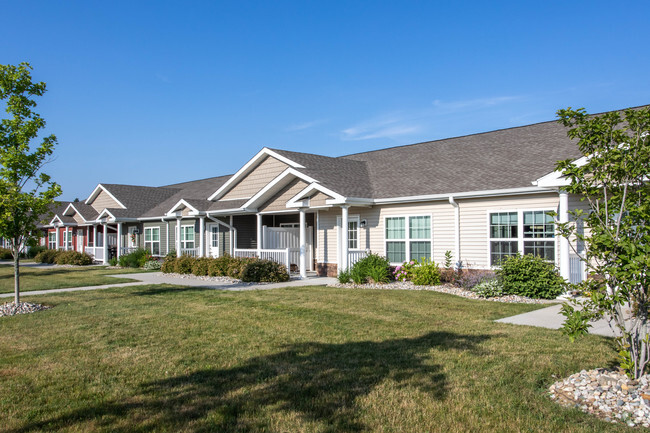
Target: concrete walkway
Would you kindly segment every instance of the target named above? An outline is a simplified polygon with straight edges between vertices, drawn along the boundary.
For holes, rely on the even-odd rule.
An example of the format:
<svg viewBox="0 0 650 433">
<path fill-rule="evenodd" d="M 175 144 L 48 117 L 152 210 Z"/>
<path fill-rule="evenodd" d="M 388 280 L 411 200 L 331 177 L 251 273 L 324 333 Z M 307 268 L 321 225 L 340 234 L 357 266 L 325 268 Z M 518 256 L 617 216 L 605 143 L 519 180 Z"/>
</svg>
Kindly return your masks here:
<svg viewBox="0 0 650 433">
<path fill-rule="evenodd" d="M 560 329 L 565 319 L 561 312 L 562 305 L 561 304 L 521 314 L 497 320 L 496 322 L 540 327 L 552 329 Z M 613 330 L 608 325 L 606 320 L 602 319 L 592 323 L 588 333 L 610 337 L 615 337 Z"/>
<path fill-rule="evenodd" d="M 254 284 L 256 283 L 221 282 L 201 280 L 194 278 L 188 278 L 172 277 L 164 275 L 160 272 L 154 273 L 141 273 L 110 275 L 107 277 L 135 279 L 139 281 L 128 283 L 121 283 L 82 287 L 66 288 L 46 290 L 27 291 L 21 292 L 21 298 L 25 296 L 38 295 L 66 292 L 95 290 L 119 287 L 124 287 L 146 285 L 164 284 L 205 288 L 217 290 L 237 291 L 258 290 L 265 290 L 286 287 L 315 286 L 319 286 L 336 283 L 336 278 L 318 277 L 314 277 L 303 280 L 297 279 L 293 279 L 288 282 L 280 283 Z M 13 292 L 12 293 L 0 294 L 0 298 L 9 298 L 14 296 Z"/>
</svg>

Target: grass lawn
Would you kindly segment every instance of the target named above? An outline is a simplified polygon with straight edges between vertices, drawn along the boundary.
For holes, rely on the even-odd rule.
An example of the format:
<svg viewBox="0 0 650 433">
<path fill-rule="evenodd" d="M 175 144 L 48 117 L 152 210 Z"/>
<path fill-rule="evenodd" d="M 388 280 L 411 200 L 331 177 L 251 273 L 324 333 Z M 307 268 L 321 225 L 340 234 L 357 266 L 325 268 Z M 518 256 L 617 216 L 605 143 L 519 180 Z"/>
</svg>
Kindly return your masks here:
<svg viewBox="0 0 650 433">
<path fill-rule="evenodd" d="M 151 432 L 155 431 L 292 432 L 577 432 L 626 431 L 628 427 L 609 424 L 575 410 L 562 409 L 544 395 L 551 382 L 583 369 L 612 365 L 614 358 L 608 339 L 592 335 L 571 345 L 558 331 L 493 323 L 494 319 L 531 310 L 538 307 L 471 300 L 433 292 L 361 290 L 314 287 L 242 292 L 230 292 L 166 286 L 140 286 L 97 291 L 43 295 L 37 301 L 56 306 L 49 311 L 0 319 L 0 430 L 8 432 L 56 431 Z"/>
<path fill-rule="evenodd" d="M 130 282 L 135 281 L 127 278 L 113 278 L 105 276 L 124 273 L 145 272 L 141 269 L 107 269 L 95 266 L 73 268 L 57 267 L 52 267 L 41 269 L 25 266 L 21 266 L 20 271 L 20 284 L 21 292 L 33 290 L 48 290 L 60 288 L 77 287 Z M 13 293 L 14 289 L 14 284 L 13 265 L 2 264 L 0 267 L 0 293 Z"/>
</svg>

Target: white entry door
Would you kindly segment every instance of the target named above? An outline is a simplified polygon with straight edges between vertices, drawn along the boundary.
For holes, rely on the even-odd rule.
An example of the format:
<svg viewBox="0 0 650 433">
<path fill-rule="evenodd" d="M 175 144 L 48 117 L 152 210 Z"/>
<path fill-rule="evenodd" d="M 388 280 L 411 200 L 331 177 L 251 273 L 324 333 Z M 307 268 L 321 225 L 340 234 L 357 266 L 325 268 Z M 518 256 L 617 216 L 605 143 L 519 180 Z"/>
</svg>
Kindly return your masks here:
<svg viewBox="0 0 650 433">
<path fill-rule="evenodd" d="M 208 248 L 210 256 L 215 258 L 219 256 L 219 224 L 208 224 Z"/>
<path fill-rule="evenodd" d="M 85 251 L 84 250 L 83 246 L 84 244 L 84 233 L 83 229 L 77 229 L 77 247 L 76 251 L 81 252 Z"/>
</svg>

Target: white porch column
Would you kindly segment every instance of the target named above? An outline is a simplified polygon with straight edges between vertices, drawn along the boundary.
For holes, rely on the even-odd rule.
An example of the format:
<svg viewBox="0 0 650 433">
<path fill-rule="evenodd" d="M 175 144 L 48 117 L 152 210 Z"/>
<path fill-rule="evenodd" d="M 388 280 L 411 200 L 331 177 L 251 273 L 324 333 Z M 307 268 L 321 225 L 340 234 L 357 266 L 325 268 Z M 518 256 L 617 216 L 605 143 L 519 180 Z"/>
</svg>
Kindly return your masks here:
<svg viewBox="0 0 650 433">
<path fill-rule="evenodd" d="M 116 253 L 117 255 L 118 260 L 121 254 L 122 242 L 122 223 L 117 223 L 117 251 Z"/>
<path fill-rule="evenodd" d="M 236 247 L 235 238 L 235 233 L 231 228 L 230 230 L 230 255 L 234 257 L 234 248 Z M 233 215 L 230 215 L 230 219 L 229 224 L 230 222 L 230 227 L 234 227 L 233 223 L 234 221 Z"/>
<path fill-rule="evenodd" d="M 348 241 L 349 219 L 348 212 L 349 206 L 341 206 L 342 213 L 341 222 L 341 260 L 339 272 L 342 271 L 347 270 L 349 261 L 348 255 L 349 239 Z"/>
<path fill-rule="evenodd" d="M 169 226 L 169 221 L 166 221 L 166 254 L 169 254 L 170 250 L 170 238 L 169 233 L 170 235 Z"/>
<path fill-rule="evenodd" d="M 103 224 L 102 222 L 103 228 L 103 252 L 104 250 L 103 259 L 103 264 L 107 264 L 108 262 L 108 249 L 107 230 L 108 225 L 105 221 Z"/>
<path fill-rule="evenodd" d="M 259 212 L 257 215 L 257 253 L 258 257 L 261 257 L 261 251 L 263 247 L 262 230 L 262 216 Z"/>
<path fill-rule="evenodd" d="M 300 246 L 299 257 L 299 264 L 300 278 L 303 279 L 307 277 L 306 260 L 307 251 L 306 238 L 306 214 L 304 208 L 299 208 L 299 242 Z"/>
<path fill-rule="evenodd" d="M 68 246 L 70 242 L 69 233 L 69 228 L 67 227 L 65 227 L 65 232 L 64 241 L 65 245 L 64 246 L 64 250 L 68 251 Z"/>
<path fill-rule="evenodd" d="M 559 262 L 560 274 L 565 280 L 570 281 L 570 251 L 569 240 L 561 235 L 560 237 L 560 260 Z M 559 210 L 558 215 L 560 223 L 565 223 L 569 221 L 568 206 L 568 193 L 560 190 L 559 199 Z"/>
<path fill-rule="evenodd" d="M 200 217 L 199 221 L 200 225 L 199 223 L 200 228 L 199 229 L 200 233 L 199 248 L 200 249 L 199 253 L 199 257 L 204 257 L 205 255 L 205 250 L 204 241 L 206 236 L 205 231 L 205 217 Z"/>
<path fill-rule="evenodd" d="M 93 255 L 95 255 L 95 248 L 97 248 L 97 224 L 93 224 Z"/>
<path fill-rule="evenodd" d="M 59 249 L 60 241 L 60 236 L 59 231 L 60 233 L 60 228 L 59 226 L 55 226 L 56 232 L 54 233 L 56 233 L 55 237 L 56 241 L 56 245 L 55 250 L 57 250 Z"/>
<path fill-rule="evenodd" d="M 181 257 L 181 222 L 182 218 L 181 217 L 177 217 L 176 238 L 176 245 L 177 257 Z"/>
</svg>

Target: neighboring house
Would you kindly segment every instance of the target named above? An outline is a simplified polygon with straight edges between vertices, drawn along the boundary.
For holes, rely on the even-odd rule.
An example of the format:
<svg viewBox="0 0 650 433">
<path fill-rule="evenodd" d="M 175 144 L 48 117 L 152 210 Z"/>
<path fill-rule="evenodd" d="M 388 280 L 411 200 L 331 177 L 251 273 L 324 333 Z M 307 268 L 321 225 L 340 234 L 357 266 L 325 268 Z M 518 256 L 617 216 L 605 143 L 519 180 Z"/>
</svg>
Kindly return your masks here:
<svg viewBox="0 0 650 433">
<path fill-rule="evenodd" d="M 584 277 L 579 260 L 571 255 L 568 242 L 555 236 L 555 222 L 545 212 L 557 211 L 562 221 L 568 218 L 568 211 L 581 205 L 579 198 L 562 193 L 563 180 L 554 170 L 557 160 L 580 158 L 576 144 L 567 138 L 565 128 L 554 121 L 543 123 L 338 157 L 334 157 L 264 148 L 232 175 L 157 187 L 99 184 L 83 204 L 71 203 L 51 221 L 73 249 L 84 249 L 105 263 L 112 249 L 118 255 L 141 246 L 162 257 L 171 251 L 196 256 L 217 256 L 227 253 L 238 256 L 256 255 L 285 263 L 303 276 L 312 269 L 321 275 L 335 275 L 371 251 L 388 257 L 392 264 L 424 258 L 442 262 L 446 251 L 451 251 L 454 261 L 472 268 L 489 268 L 505 257 L 519 252 L 536 254 L 556 263 L 564 277 L 575 281 Z"/>
</svg>

